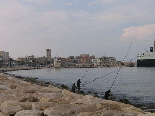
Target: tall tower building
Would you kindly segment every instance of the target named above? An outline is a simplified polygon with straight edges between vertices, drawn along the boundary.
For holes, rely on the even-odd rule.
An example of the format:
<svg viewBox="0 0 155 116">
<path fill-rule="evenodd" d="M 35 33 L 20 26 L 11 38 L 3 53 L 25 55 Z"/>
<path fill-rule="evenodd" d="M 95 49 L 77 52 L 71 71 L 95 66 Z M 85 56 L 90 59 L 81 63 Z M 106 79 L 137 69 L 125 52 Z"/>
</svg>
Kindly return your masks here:
<svg viewBox="0 0 155 116">
<path fill-rule="evenodd" d="M 47 61 L 50 61 L 51 63 L 51 49 L 46 49 Z"/>
<path fill-rule="evenodd" d="M 155 38 L 154 40 L 154 53 L 155 51 Z"/>
</svg>

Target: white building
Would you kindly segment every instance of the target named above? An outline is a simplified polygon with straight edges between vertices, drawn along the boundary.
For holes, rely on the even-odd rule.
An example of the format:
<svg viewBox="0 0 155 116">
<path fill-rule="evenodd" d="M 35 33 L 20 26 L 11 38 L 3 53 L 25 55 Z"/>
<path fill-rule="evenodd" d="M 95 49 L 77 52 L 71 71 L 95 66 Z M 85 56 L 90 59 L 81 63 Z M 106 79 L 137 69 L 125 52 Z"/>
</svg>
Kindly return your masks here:
<svg viewBox="0 0 155 116">
<path fill-rule="evenodd" d="M 61 58 L 59 58 L 55 57 L 54 60 L 54 67 L 56 68 L 60 68 L 61 66 Z"/>
<path fill-rule="evenodd" d="M 9 61 L 10 56 L 9 58 L 9 52 L 0 51 L 0 57 L 1 57 L 3 61 Z"/>
<path fill-rule="evenodd" d="M 100 62 L 102 66 L 111 65 L 111 66 L 115 66 L 117 61 L 116 62 L 116 58 L 114 57 L 106 57 L 104 56 L 100 58 L 101 61 Z"/>
<path fill-rule="evenodd" d="M 96 66 L 100 65 L 100 58 L 94 58 L 96 59 L 92 59 L 92 64 L 93 62 L 94 66 Z"/>
<path fill-rule="evenodd" d="M 115 57 L 109 57 L 109 62 L 112 63 L 110 64 L 115 66 L 117 62 Z"/>
</svg>

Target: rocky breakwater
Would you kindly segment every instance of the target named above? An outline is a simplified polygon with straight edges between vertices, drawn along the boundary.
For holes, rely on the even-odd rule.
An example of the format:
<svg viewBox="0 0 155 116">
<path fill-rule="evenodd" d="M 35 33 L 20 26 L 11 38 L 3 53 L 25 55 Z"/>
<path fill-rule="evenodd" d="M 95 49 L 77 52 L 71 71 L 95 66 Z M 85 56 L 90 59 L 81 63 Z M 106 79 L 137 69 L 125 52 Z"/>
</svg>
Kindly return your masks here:
<svg viewBox="0 0 155 116">
<path fill-rule="evenodd" d="M 31 82 L 28 82 L 0 73 L 0 116 L 155 116 L 155 114 L 147 112 L 145 112 L 131 105 L 129 105 L 117 102 L 108 100 L 105 100 L 88 95 L 75 94 L 64 89 L 60 89 L 51 85 L 47 87 L 38 85 Z"/>
</svg>

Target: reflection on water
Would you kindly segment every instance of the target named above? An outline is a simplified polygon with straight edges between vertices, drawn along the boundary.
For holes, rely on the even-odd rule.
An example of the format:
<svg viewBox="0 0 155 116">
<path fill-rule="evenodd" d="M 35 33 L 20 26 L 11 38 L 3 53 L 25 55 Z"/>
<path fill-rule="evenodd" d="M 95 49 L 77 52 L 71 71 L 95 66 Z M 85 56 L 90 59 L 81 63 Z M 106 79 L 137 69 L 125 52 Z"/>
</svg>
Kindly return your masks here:
<svg viewBox="0 0 155 116">
<path fill-rule="evenodd" d="M 104 76 L 105 75 L 110 72 L 118 70 L 120 68 L 92 68 L 88 69 L 82 68 L 65 68 L 57 69 L 49 68 L 47 69 L 42 69 L 28 70 L 24 70 L 9 72 L 10 74 L 14 74 L 19 75 L 25 77 L 31 77 L 38 78 L 41 80 L 47 81 L 56 84 L 63 84 L 68 86 L 69 88 L 76 81 L 84 76 L 84 77 L 81 84 L 82 85 L 95 79 L 102 76 L 102 78 L 95 81 L 81 88 L 85 91 L 94 91 L 101 95 L 102 94 L 110 88 L 115 77 L 116 77 L 116 73 L 113 73 L 107 76 Z M 118 98 L 126 98 L 130 100 L 132 102 L 149 104 L 150 103 L 155 103 L 155 68 L 149 68 L 131 67 L 122 68 L 116 80 L 112 89 L 112 93 Z M 85 71 L 88 70 L 88 72 Z"/>
</svg>

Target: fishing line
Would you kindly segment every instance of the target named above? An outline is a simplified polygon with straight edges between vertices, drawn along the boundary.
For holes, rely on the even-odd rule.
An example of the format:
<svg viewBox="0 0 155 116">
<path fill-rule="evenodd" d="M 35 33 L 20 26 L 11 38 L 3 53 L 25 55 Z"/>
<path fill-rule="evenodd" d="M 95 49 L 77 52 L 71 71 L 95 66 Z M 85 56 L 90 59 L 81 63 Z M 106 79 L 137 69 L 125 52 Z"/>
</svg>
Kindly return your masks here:
<svg viewBox="0 0 155 116">
<path fill-rule="evenodd" d="M 102 76 L 98 77 L 97 77 L 94 79 L 88 82 L 87 82 L 81 86 L 84 87 L 86 85 L 91 83 L 97 80 L 110 75 L 110 74 L 115 73 L 118 71 L 116 70 L 114 71 L 113 71 Z"/>
<path fill-rule="evenodd" d="M 120 66 L 118 70 L 108 73 L 107 74 L 96 78 L 88 82 L 87 82 L 81 86 L 84 87 L 86 85 L 91 83 L 95 81 L 104 77 L 108 76 L 113 73 L 116 73 L 116 75 L 110 89 L 111 90 L 117 78 L 119 73 L 122 68 L 122 66 Z M 132 46 L 137 35 L 138 31 L 137 32 L 134 37 L 131 43 L 130 44 L 130 45 L 124 57 L 122 62 L 124 62 Z M 84 77 L 84 76 L 83 75 L 83 77 Z"/>
<path fill-rule="evenodd" d="M 138 29 L 131 43 L 130 44 L 130 45 L 126 53 L 122 62 L 124 62 L 133 44 L 139 30 Z M 119 73 L 122 68 L 121 66 L 117 71 L 115 78 L 110 88 L 110 92 L 111 90 L 112 89 L 117 78 Z"/>
<path fill-rule="evenodd" d="M 104 77 L 108 76 L 113 73 L 117 73 L 113 82 L 110 89 L 111 90 L 117 78 L 119 73 L 122 68 L 122 66 L 120 66 L 118 70 L 108 73 L 107 74 L 96 78 L 88 82 L 87 82 L 80 87 L 84 87 L 84 86 L 93 82 Z M 124 62 L 132 46 L 137 35 L 138 31 L 137 32 L 134 37 L 131 43 L 130 44 L 130 45 L 126 53 L 122 62 Z M 88 68 L 85 73 L 81 78 L 80 80 L 82 80 L 85 76 L 89 69 L 90 68 Z"/>
<path fill-rule="evenodd" d="M 80 81 L 82 81 L 84 77 L 85 77 L 87 72 L 89 71 L 89 66 L 88 68 L 85 72 L 84 74 L 80 79 Z M 76 82 L 75 82 L 73 83 L 78 83 Z"/>
<path fill-rule="evenodd" d="M 87 71 L 88 73 L 89 67 L 84 74 L 80 79 L 80 80 L 84 80 L 83 79 L 86 75 Z"/>
</svg>

